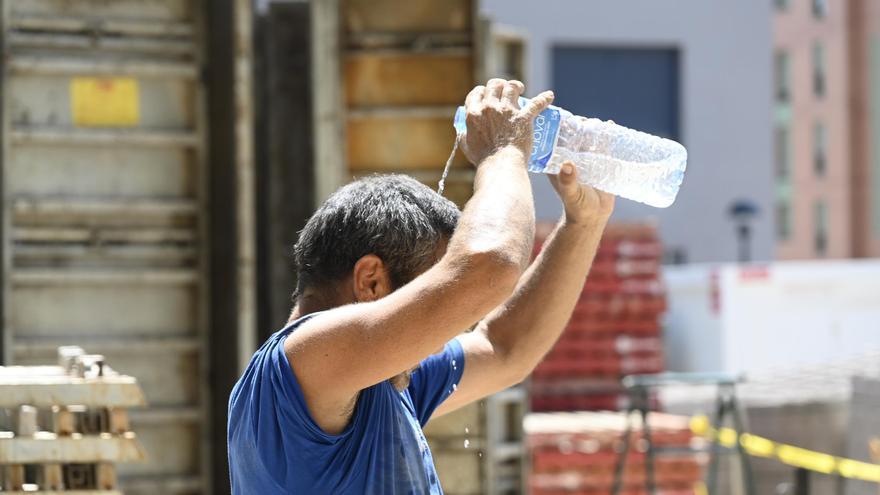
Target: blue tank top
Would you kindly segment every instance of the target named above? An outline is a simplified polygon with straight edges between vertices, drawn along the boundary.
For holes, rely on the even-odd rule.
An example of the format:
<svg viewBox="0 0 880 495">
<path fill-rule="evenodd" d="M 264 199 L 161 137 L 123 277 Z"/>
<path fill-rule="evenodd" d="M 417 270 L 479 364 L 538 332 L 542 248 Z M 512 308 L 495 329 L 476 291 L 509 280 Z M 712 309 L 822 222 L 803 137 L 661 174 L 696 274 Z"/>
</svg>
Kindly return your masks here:
<svg viewBox="0 0 880 495">
<path fill-rule="evenodd" d="M 422 430 L 434 411 L 452 392 L 462 376 L 464 364 L 463 350 L 457 339 L 447 343 L 442 352 L 426 358 L 413 373 L 409 387 L 400 393 L 387 380 L 360 392 L 348 427 L 337 436 L 324 433 L 310 415 L 301 389 L 284 352 L 284 339 L 302 323 L 314 315 L 308 315 L 295 321 L 269 338 L 253 356 L 246 370 L 233 389 L 229 401 L 228 444 L 230 475 L 233 494 L 405 494 L 442 494 L 430 450 Z"/>
</svg>

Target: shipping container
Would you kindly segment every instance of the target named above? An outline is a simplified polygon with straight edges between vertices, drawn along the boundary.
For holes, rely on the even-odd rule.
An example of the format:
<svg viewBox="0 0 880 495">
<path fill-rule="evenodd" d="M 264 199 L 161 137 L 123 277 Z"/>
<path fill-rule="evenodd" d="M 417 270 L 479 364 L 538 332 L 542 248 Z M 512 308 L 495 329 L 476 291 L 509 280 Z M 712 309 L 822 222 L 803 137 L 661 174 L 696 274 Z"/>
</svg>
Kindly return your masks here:
<svg viewBox="0 0 880 495">
<path fill-rule="evenodd" d="M 665 337 L 666 357 L 669 368 L 678 371 L 716 371 L 739 373 L 829 363 L 880 349 L 880 261 L 874 260 L 782 262 L 764 265 L 698 265 L 665 267 L 664 274 L 669 300 Z"/>
<path fill-rule="evenodd" d="M 120 467 L 121 488 L 127 493 L 165 494 L 213 493 L 212 474 L 225 479 L 225 405 L 231 380 L 239 373 L 241 357 L 253 351 L 249 275 L 253 267 L 250 199 L 252 166 L 249 153 L 248 32 L 230 19 L 249 19 L 249 3 L 212 2 L 210 9 L 197 0 L 3 0 L 2 4 L 2 209 L 2 363 L 32 364 L 55 360 L 55 347 L 74 344 L 106 356 L 118 371 L 138 377 L 149 407 L 132 411 L 131 424 L 146 449 L 147 461 Z M 211 354 L 227 358 L 209 374 Z M 211 294 L 211 282 L 222 282 L 222 291 Z M 233 72 L 234 59 L 245 71 Z M 234 318 L 214 312 L 228 309 Z M 211 221 L 223 227 L 211 230 Z"/>
</svg>

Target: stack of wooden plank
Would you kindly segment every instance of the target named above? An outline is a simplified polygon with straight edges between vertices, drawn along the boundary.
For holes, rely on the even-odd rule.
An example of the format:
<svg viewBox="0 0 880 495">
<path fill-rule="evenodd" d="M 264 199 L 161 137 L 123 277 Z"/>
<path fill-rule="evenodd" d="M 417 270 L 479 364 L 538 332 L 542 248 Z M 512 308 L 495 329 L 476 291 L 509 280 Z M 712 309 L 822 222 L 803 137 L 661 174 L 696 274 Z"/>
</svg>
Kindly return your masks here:
<svg viewBox="0 0 880 495">
<path fill-rule="evenodd" d="M 142 461 L 146 455 L 135 434 L 130 429 L 126 408 L 145 405 L 144 396 L 135 378 L 118 374 L 105 364 L 103 356 L 86 354 L 80 347 L 60 347 L 58 366 L 22 366 L 0 367 L 0 492 L 12 494 L 67 493 L 81 495 L 103 495 L 118 494 L 115 463 Z"/>
<path fill-rule="evenodd" d="M 589 276 L 568 326 L 555 346 L 533 373 L 530 390 L 532 410 L 539 411 L 595 410 L 621 409 L 627 404 L 620 386 L 620 377 L 630 374 L 663 372 L 664 365 L 660 318 L 666 307 L 665 289 L 659 278 L 662 249 L 655 226 L 648 224 L 615 224 L 607 228 Z M 538 250 L 542 239 L 539 235 Z"/>
<path fill-rule="evenodd" d="M 618 453 L 622 447 L 626 421 L 626 414 L 611 412 L 579 412 L 575 413 L 534 413 L 527 416 L 524 423 L 532 464 L 530 487 L 532 495 L 605 495 L 611 493 Z M 689 418 L 651 412 L 649 419 L 652 441 L 656 451 L 654 470 L 657 493 L 663 495 L 693 495 L 695 485 L 701 479 L 704 456 L 693 451 L 701 446 L 702 439 L 693 436 L 689 427 Z M 624 473 L 621 495 L 645 495 L 645 457 L 646 444 L 638 421 L 634 419 L 635 428 L 630 438 L 630 452 Z"/>
</svg>

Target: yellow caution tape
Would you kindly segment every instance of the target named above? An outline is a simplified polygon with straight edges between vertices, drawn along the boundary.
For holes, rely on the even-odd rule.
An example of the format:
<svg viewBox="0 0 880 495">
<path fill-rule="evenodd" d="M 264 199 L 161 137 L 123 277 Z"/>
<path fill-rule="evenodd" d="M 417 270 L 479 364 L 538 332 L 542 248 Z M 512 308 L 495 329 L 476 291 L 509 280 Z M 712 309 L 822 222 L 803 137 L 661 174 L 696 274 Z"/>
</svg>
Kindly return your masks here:
<svg viewBox="0 0 880 495">
<path fill-rule="evenodd" d="M 714 429 L 706 416 L 696 416 L 691 419 L 690 426 L 693 433 L 710 439 L 728 448 L 733 448 L 737 446 L 737 437 L 745 452 L 753 456 L 767 458 L 775 458 L 788 465 L 826 474 L 838 474 L 846 478 L 880 483 L 880 464 L 876 464 L 838 457 L 827 454 L 780 443 L 761 437 L 746 433 L 738 435 L 736 431 L 730 428 Z"/>
</svg>

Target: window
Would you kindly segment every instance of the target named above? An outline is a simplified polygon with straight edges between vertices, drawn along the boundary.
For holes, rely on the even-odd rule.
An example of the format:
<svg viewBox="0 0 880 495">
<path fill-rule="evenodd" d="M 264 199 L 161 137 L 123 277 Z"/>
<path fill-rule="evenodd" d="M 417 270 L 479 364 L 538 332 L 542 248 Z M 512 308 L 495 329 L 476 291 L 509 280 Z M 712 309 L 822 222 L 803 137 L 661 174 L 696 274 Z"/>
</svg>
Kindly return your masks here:
<svg viewBox="0 0 880 495">
<path fill-rule="evenodd" d="M 828 4 L 827 0 L 812 0 L 813 11 L 813 15 L 817 18 L 822 18 L 828 15 Z"/>
<path fill-rule="evenodd" d="M 819 200 L 815 203 L 814 220 L 814 237 L 815 249 L 817 256 L 825 256 L 827 252 L 828 236 L 827 230 L 828 228 L 828 214 L 827 207 L 824 201 Z"/>
<path fill-rule="evenodd" d="M 775 131 L 775 157 L 776 175 L 778 179 L 787 179 L 790 173 L 790 162 L 789 129 L 783 126 L 778 126 Z"/>
<path fill-rule="evenodd" d="M 824 96 L 826 87 L 825 49 L 821 42 L 816 41 L 813 46 L 813 84 L 814 94 L 818 97 Z"/>
<path fill-rule="evenodd" d="M 790 204 L 785 200 L 779 200 L 776 206 L 776 216 L 777 238 L 780 240 L 785 240 L 789 238 L 791 234 L 791 211 Z"/>
<path fill-rule="evenodd" d="M 827 134 L 825 126 L 821 122 L 817 122 L 814 128 L 814 142 L 813 147 L 814 169 L 817 176 L 822 177 L 825 175 L 827 167 Z"/>
<path fill-rule="evenodd" d="M 781 51 L 776 53 L 775 60 L 775 75 L 776 97 L 779 102 L 787 102 L 790 97 L 790 62 L 788 53 Z"/>
</svg>

